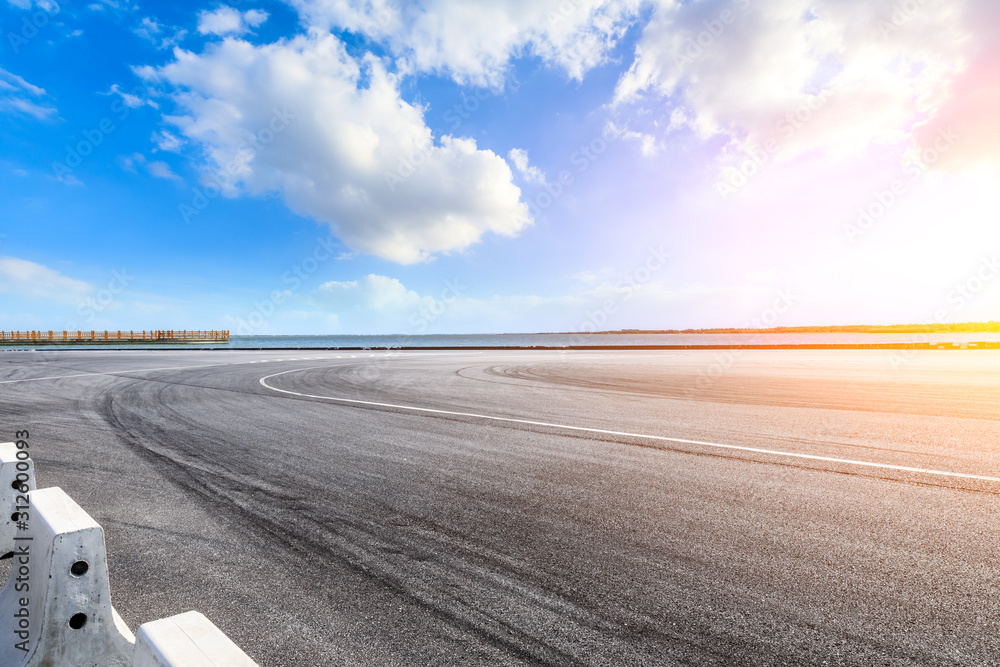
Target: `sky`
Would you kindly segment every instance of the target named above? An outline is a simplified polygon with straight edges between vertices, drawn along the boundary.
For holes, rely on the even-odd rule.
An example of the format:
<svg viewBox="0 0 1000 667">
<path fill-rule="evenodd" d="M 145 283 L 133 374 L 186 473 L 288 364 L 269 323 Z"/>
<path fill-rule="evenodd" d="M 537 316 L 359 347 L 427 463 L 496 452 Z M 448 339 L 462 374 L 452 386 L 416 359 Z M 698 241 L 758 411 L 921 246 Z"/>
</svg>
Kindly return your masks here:
<svg viewBox="0 0 1000 667">
<path fill-rule="evenodd" d="M 423 334 L 950 322 L 1000 319 L 1000 31 L 1000 4 L 992 0 L 497 0 L 314 0 L 203 2 L 0 0 L 0 330 L 228 329 L 239 334 Z"/>
</svg>

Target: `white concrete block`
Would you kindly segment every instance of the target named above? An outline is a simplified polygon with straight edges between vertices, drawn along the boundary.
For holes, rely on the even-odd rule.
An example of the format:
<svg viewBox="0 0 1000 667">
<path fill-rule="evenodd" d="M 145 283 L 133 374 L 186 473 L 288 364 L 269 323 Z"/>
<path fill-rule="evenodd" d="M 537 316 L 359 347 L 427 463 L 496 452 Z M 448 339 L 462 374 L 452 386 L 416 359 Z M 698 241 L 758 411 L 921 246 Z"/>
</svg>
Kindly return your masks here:
<svg viewBox="0 0 1000 667">
<path fill-rule="evenodd" d="M 0 556 L 11 553 L 14 549 L 14 538 L 17 533 L 18 505 L 24 506 L 24 492 L 36 489 L 33 464 L 29 457 L 27 449 L 19 449 L 15 443 L 0 443 Z"/>
<path fill-rule="evenodd" d="M 259 667 L 243 651 L 201 613 L 192 611 L 171 617 L 143 624 L 138 630 L 132 667 Z"/>
<path fill-rule="evenodd" d="M 17 530 L 11 573 L 0 597 L 0 666 L 9 667 L 127 667 L 132 659 L 134 637 L 111 605 L 103 529 L 60 488 L 47 488 L 28 493 L 27 530 Z"/>
</svg>

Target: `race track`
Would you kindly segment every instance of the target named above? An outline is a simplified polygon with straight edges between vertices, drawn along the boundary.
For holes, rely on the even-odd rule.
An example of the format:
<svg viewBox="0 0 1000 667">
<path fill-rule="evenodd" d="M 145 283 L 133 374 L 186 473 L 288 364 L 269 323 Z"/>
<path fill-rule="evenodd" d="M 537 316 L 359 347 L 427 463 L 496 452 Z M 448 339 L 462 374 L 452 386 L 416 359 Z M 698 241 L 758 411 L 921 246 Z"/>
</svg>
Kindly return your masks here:
<svg viewBox="0 0 1000 667">
<path fill-rule="evenodd" d="M 0 353 L 0 441 L 28 428 L 40 487 L 61 486 L 106 530 L 114 604 L 130 626 L 192 609 L 202 611 L 264 666 L 517 664 L 577 665 L 983 665 L 1000 663 L 1000 351 L 918 352 L 890 364 L 889 351 L 432 351 L 424 352 L 51 350 Z"/>
</svg>

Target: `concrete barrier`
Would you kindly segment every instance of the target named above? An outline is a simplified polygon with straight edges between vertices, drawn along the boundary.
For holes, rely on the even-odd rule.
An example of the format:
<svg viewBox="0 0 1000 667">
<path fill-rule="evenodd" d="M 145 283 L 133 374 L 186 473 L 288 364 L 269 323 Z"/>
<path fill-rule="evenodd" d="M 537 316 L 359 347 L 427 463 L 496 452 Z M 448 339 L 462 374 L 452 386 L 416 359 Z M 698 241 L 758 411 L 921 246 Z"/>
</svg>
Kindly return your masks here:
<svg viewBox="0 0 1000 667">
<path fill-rule="evenodd" d="M 12 553 L 15 547 L 14 537 L 17 533 L 16 525 L 19 518 L 18 506 L 24 507 L 25 501 L 24 493 L 35 489 L 34 468 L 27 449 L 19 449 L 15 443 L 0 443 L 0 556 L 6 556 Z"/>
<path fill-rule="evenodd" d="M 111 604 L 103 528 L 60 488 L 34 490 L 34 470 L 29 458 L 19 457 L 15 443 L 0 443 L 0 502 L 6 515 L 0 518 L 0 535 L 6 552 L 11 552 L 12 568 L 6 584 L 0 593 L 0 667 L 257 667 L 256 663 L 202 614 L 194 611 L 141 625 L 138 642 Z"/>
<path fill-rule="evenodd" d="M 28 495 L 29 505 L 16 536 L 11 573 L 0 595 L 0 628 L 13 623 L 13 631 L 4 631 L 0 643 L 0 664 L 4 667 L 49 667 L 76 666 L 128 667 L 133 654 L 134 637 L 111 604 L 103 529 L 59 487 L 32 491 Z"/>
<path fill-rule="evenodd" d="M 186 613 L 144 624 L 138 629 L 132 667 L 259 667 L 243 651 L 201 613 L 192 611 Z"/>
</svg>

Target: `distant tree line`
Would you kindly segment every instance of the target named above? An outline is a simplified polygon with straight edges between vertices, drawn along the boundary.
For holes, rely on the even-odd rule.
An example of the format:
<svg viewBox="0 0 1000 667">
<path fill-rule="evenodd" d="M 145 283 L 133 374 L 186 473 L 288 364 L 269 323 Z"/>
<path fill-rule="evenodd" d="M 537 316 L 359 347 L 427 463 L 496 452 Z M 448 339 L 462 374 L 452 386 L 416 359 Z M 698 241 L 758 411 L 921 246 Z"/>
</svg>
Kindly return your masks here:
<svg viewBox="0 0 1000 667">
<path fill-rule="evenodd" d="M 765 333 L 769 334 L 782 333 L 985 333 L 983 332 L 1000 333 L 1000 321 L 991 320 L 987 322 L 876 325 L 839 325 L 762 328 L 728 328 L 648 330 L 640 329 L 625 329 L 616 331 L 594 332 L 599 333 L 644 334 L 746 334 Z"/>
</svg>

